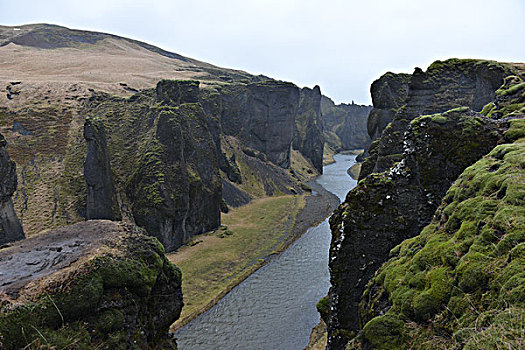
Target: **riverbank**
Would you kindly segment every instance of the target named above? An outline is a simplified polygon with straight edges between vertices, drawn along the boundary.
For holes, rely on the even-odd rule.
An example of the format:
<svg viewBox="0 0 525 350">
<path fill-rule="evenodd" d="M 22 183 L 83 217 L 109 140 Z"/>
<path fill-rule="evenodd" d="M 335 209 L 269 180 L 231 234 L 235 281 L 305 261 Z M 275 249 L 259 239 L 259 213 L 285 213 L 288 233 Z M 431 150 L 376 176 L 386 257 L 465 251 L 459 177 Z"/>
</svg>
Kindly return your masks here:
<svg viewBox="0 0 525 350">
<path fill-rule="evenodd" d="M 320 186 L 314 180 L 307 184 L 312 188 L 312 195 L 269 197 L 256 200 L 245 206 L 233 209 L 221 218 L 224 226 L 219 230 L 194 237 L 195 241 L 168 255 L 169 259 L 181 268 L 183 275 L 183 291 L 185 303 L 180 319 L 172 326 L 172 331 L 177 330 L 213 306 L 233 288 L 266 263 L 275 255 L 283 251 L 309 228 L 323 221 L 335 208 L 339 202 L 337 197 Z"/>
</svg>

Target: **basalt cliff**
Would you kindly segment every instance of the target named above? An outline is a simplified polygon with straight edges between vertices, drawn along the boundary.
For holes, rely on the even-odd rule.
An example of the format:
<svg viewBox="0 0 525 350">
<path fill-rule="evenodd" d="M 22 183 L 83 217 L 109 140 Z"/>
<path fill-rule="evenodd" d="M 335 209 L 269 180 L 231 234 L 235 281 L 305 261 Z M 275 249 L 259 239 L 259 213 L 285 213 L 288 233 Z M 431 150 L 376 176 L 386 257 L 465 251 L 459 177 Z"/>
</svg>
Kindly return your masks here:
<svg viewBox="0 0 525 350">
<path fill-rule="evenodd" d="M 12 190 L 2 203 L 13 202 L 11 218 L 20 218 L 19 237 L 23 227 L 28 237 L 40 231 L 91 219 L 121 220 L 143 227 L 148 234 L 159 239 L 168 251 L 175 249 L 195 235 L 220 226 L 220 212 L 266 195 L 300 194 L 309 188 L 302 183 L 322 171 L 324 132 L 321 110 L 321 92 L 319 87 L 301 89 L 293 84 L 234 70 L 225 69 L 159 49 L 148 44 L 107 34 L 74 30 L 62 27 L 42 24 L 13 27 L 0 27 L 1 55 L 5 61 L 0 70 L 0 129 L 8 143 L 11 157 L 18 165 L 18 176 L 10 178 L 11 184 L 18 184 L 17 191 Z M 20 60 L 37 67 L 30 72 L 20 68 Z"/>
<path fill-rule="evenodd" d="M 344 150 L 361 149 L 367 149 L 371 141 L 367 128 L 367 122 L 369 114 L 372 108 L 371 106 L 354 104 L 353 100 L 351 104 L 335 104 L 330 98 L 323 96 L 321 103 L 322 117 L 323 115 L 324 134 L 326 145 L 336 152 Z"/>
<path fill-rule="evenodd" d="M 305 193 L 312 190 L 303 182 L 322 172 L 324 142 L 320 87 L 300 88 L 291 83 L 215 66 L 175 54 L 144 43 L 107 34 L 74 30 L 52 25 L 41 24 L 16 27 L 0 27 L 0 126 L 0 167 L 2 175 L 0 221 L 0 276 L 5 279 L 0 287 L 0 348 L 124 348 L 131 349 L 176 348 L 175 340 L 167 333 L 182 309 L 181 272 L 165 258 L 165 251 L 172 251 L 191 240 L 193 236 L 220 227 L 221 212 L 265 196 Z M 34 68 L 28 71 L 19 62 L 23 62 Z"/>
<path fill-rule="evenodd" d="M 525 133 L 524 65 L 489 61 L 451 59 L 432 63 L 425 72 L 417 68 L 412 75 L 387 73 L 372 85 L 374 108 L 370 114 L 368 129 L 373 142 L 361 171 L 359 182 L 331 217 L 332 240 L 330 252 L 331 291 L 320 307 L 328 324 L 328 349 L 473 349 L 506 347 L 519 348 L 523 341 L 521 321 L 525 314 L 523 302 L 523 259 L 525 191 L 524 179 Z"/>
</svg>

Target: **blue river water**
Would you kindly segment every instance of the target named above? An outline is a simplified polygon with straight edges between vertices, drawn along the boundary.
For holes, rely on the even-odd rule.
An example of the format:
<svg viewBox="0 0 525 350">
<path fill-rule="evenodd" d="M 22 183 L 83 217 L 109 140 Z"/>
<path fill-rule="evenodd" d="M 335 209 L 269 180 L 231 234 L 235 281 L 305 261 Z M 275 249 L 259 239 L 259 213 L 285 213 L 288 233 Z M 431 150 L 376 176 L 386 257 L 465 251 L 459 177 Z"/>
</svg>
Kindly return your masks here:
<svg viewBox="0 0 525 350">
<path fill-rule="evenodd" d="M 312 227 L 286 250 L 257 271 L 231 291 L 212 308 L 176 332 L 178 347 L 182 350 L 207 349 L 292 350 L 305 348 L 308 343 L 310 332 L 320 320 L 316 307 L 317 301 L 327 294 L 329 287 L 328 254 L 331 236 L 328 219 L 317 226 Z M 355 163 L 355 155 L 339 155 L 334 156 L 336 162 L 324 167 L 324 174 L 316 179 L 319 184 L 343 200 L 347 192 L 356 185 L 356 181 L 350 178 L 346 170 Z"/>
</svg>

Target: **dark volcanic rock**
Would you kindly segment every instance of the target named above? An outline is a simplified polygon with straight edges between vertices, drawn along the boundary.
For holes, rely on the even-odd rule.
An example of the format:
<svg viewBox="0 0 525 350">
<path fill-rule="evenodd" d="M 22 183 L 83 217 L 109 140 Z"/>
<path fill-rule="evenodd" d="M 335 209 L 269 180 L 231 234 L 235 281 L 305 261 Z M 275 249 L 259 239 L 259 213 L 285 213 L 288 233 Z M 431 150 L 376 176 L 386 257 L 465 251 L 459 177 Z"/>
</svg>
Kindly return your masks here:
<svg viewBox="0 0 525 350">
<path fill-rule="evenodd" d="M 170 105 L 179 105 L 185 103 L 195 103 L 199 102 L 199 81 L 178 81 L 175 83 L 169 80 L 161 80 L 157 85 L 156 91 L 157 95 L 157 99 L 165 104 Z"/>
<path fill-rule="evenodd" d="M 107 130 L 111 164 L 119 197 L 130 214 L 126 218 L 145 228 L 149 234 L 158 238 L 168 251 L 175 249 L 195 235 L 214 229 L 220 225 L 221 187 L 219 168 L 217 120 L 210 117 L 211 110 L 205 111 L 201 103 L 193 103 L 199 99 L 198 82 L 160 81 L 156 90 L 150 90 L 140 93 L 129 99 L 112 98 L 104 94 L 96 95 L 86 112 L 90 115 L 100 116 L 103 120 Z"/>
<path fill-rule="evenodd" d="M 300 92 L 299 106 L 295 120 L 295 128 L 292 147 L 301 152 L 306 158 L 310 160 L 317 171 L 322 174 L 323 160 L 323 151 L 324 141 L 321 108 L 321 100 L 322 96 L 319 86 L 316 86 L 312 89 L 306 88 L 302 88 Z"/>
<path fill-rule="evenodd" d="M 245 205 L 249 203 L 253 198 L 247 193 L 236 187 L 228 181 L 223 179 L 222 182 L 222 192 L 225 203 L 229 206 L 233 207 L 237 207 Z"/>
<path fill-rule="evenodd" d="M 471 108 L 479 109 L 490 95 L 494 97 L 497 84 L 503 82 L 503 76 L 513 70 L 511 66 L 483 61 L 452 60 L 432 64 L 426 74 L 417 69 L 410 81 L 408 103 L 397 113 L 377 144 L 377 158 L 373 173 L 367 175 L 349 195 L 330 220 L 333 235 L 330 254 L 330 264 L 332 288 L 330 292 L 329 349 L 343 349 L 348 340 L 353 337 L 366 320 L 360 320 L 358 316 L 359 303 L 368 281 L 387 258 L 390 250 L 405 239 L 415 236 L 430 222 L 435 211 L 446 191 L 463 170 L 486 154 L 498 143 L 507 139 L 502 133 L 508 125 L 506 120 L 499 121 L 487 118 L 475 112 Z M 446 113 L 419 116 L 425 113 L 447 109 Z M 382 310 L 378 305 L 389 305 L 379 298 L 375 309 Z M 487 92 L 488 86 L 494 89 L 491 93 Z M 373 291 L 370 295 L 381 297 Z"/>
<path fill-rule="evenodd" d="M 0 134 L 0 244 L 2 244 L 22 239 L 25 237 L 22 227 L 13 207 L 12 197 L 17 187 L 17 183 L 16 164 L 10 158 L 6 148 L 7 143 L 3 135 Z"/>
<path fill-rule="evenodd" d="M 67 348 L 73 344 L 75 348 L 125 348 L 132 349 L 175 348 L 175 342 L 168 337 L 168 328 L 179 317 L 182 307 L 181 272 L 165 258 L 163 246 L 155 239 L 144 235 L 142 230 L 135 226 L 121 223 L 92 220 L 46 232 L 0 250 L 0 272 L 2 276 L 0 318 L 1 344 L 7 349 L 21 349 L 30 344 L 35 347 Z"/>
<path fill-rule="evenodd" d="M 265 154 L 271 162 L 283 168 L 288 168 L 290 164 L 290 148 L 294 132 L 296 115 L 299 102 L 299 89 L 294 84 L 272 80 L 248 84 L 236 84 L 220 87 L 222 101 L 221 124 L 224 134 L 237 137 L 247 146 Z"/>
<path fill-rule="evenodd" d="M 404 140 L 404 152 L 401 162 L 384 173 L 373 173 L 359 183 L 357 187 L 349 193 L 345 201 L 336 211 L 330 220 L 333 235 L 330 254 L 330 265 L 332 285 L 330 300 L 332 311 L 329 324 L 331 349 L 341 349 L 348 339 L 338 334 L 337 330 L 355 331 L 359 329 L 358 307 L 367 283 L 374 273 L 388 257 L 389 250 L 404 240 L 418 234 L 430 221 L 446 191 L 463 170 L 492 149 L 503 136 L 498 130 L 498 124 L 465 108 L 465 109 L 415 119 L 410 125 L 409 130 Z"/>
<path fill-rule="evenodd" d="M 367 121 L 371 106 L 353 104 L 342 104 L 336 105 L 332 100 L 323 95 L 321 104 L 323 127 L 325 142 L 336 151 L 346 150 L 367 148 L 370 142 L 370 139 L 367 133 Z"/>
<path fill-rule="evenodd" d="M 107 148 L 106 135 L 104 125 L 99 118 L 87 118 L 84 127 L 84 137 L 87 142 L 87 153 L 84 165 L 84 176 L 87 185 L 86 220 L 96 219 L 119 220 L 121 219 L 120 211 L 118 207 L 112 176 L 110 164 L 109 153 Z"/>
<path fill-rule="evenodd" d="M 388 73 L 377 81 L 375 86 L 371 89 L 374 106 L 378 109 L 377 113 L 372 111 L 369 123 L 369 130 L 374 136 L 383 135 L 380 139 L 372 144 L 369 150 L 370 157 L 364 162 L 360 175 L 360 180 L 373 172 L 381 172 L 386 170 L 401 159 L 402 149 L 402 139 L 410 121 L 418 116 L 426 114 L 442 113 L 450 109 L 466 106 L 476 111 L 481 111 L 482 107 L 495 99 L 495 91 L 502 85 L 504 77 L 510 74 L 512 70 L 505 65 L 490 61 L 450 59 L 446 61 L 435 61 L 424 73 L 420 68 L 416 68 L 409 81 L 407 92 L 406 87 L 407 75 L 402 74 L 396 75 Z M 380 128 L 387 123 L 391 117 L 391 121 L 385 129 Z"/>
<path fill-rule="evenodd" d="M 378 139 L 385 128 L 392 120 L 397 110 L 401 107 L 405 105 L 408 94 L 408 85 L 411 75 L 409 74 L 396 74 L 388 72 L 372 83 L 370 91 L 374 108 L 370 112 L 367 126 L 369 135 L 372 141 Z"/>
</svg>

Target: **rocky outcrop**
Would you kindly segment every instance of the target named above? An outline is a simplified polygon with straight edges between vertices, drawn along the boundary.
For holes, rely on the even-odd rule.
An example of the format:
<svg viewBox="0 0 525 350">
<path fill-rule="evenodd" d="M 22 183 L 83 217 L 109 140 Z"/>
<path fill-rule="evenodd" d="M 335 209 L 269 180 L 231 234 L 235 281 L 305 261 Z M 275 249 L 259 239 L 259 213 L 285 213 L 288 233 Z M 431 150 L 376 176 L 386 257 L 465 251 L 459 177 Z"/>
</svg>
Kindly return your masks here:
<svg viewBox="0 0 525 350">
<path fill-rule="evenodd" d="M 332 149 L 336 151 L 367 148 L 370 142 L 370 139 L 367 133 L 367 119 L 372 106 L 352 104 L 340 104 L 336 105 L 332 100 L 323 95 L 321 105 L 324 135 L 325 141 Z"/>
<path fill-rule="evenodd" d="M 121 216 L 116 197 L 110 165 L 109 153 L 107 148 L 106 135 L 104 125 L 99 118 L 89 118 L 85 120 L 84 129 L 84 138 L 87 142 L 87 152 L 86 159 L 84 163 L 84 176 L 87 186 L 86 215 L 86 220 L 97 219 L 120 220 Z"/>
<path fill-rule="evenodd" d="M 365 347 L 381 349 L 394 348 L 400 349 L 429 347 L 466 349 L 497 348 L 503 345 L 509 348 L 520 348 L 524 341 L 521 320 L 525 317 L 524 268 L 524 226 L 525 188 L 522 179 L 525 175 L 522 164 L 525 157 L 525 121 L 523 96 L 516 98 L 513 112 L 506 114 L 508 118 L 522 118 L 511 120 L 509 129 L 505 133 L 505 141 L 510 143 L 498 146 L 464 172 L 448 191 L 430 224 L 415 237 L 405 241 L 390 251 L 390 259 L 381 268 L 368 285 L 360 306 L 360 316 L 363 332 L 360 341 Z M 521 116 L 514 112 L 521 110 Z M 504 88 L 497 91 L 510 91 Z"/>
<path fill-rule="evenodd" d="M 370 112 L 367 123 L 367 131 L 370 138 L 370 143 L 361 158 L 365 159 L 362 165 L 362 178 L 371 173 L 377 160 L 377 149 L 382 132 L 393 119 L 397 111 L 406 104 L 408 93 L 408 85 L 411 75 L 409 74 L 396 74 L 388 72 L 372 83 L 370 90 L 373 104 L 373 108 Z"/>
<path fill-rule="evenodd" d="M 7 143 L 3 135 L 0 134 L 0 245 L 25 238 L 25 237 L 22 227 L 13 207 L 12 197 L 17 187 L 17 183 L 16 164 L 10 158 L 6 148 Z"/>
<path fill-rule="evenodd" d="M 267 80 L 261 82 L 246 84 L 238 84 L 226 85 L 218 88 L 222 98 L 221 117 L 221 127 L 225 135 L 233 136 L 239 139 L 247 146 L 265 154 L 271 162 L 283 168 L 288 168 L 290 164 L 290 147 L 294 133 L 296 116 L 299 103 L 299 90 L 295 84 L 272 80 Z"/>
<path fill-rule="evenodd" d="M 154 238 L 145 236 L 143 231 L 136 226 L 108 221 L 92 220 L 42 233 L 0 250 L 0 271 L 2 275 L 2 284 L 0 288 L 0 344 L 7 349 L 19 349 L 27 346 L 51 348 L 83 348 L 174 349 L 176 344 L 168 335 L 169 326 L 179 317 L 183 303 L 182 299 L 180 270 L 169 262 L 165 256 L 163 246 Z"/>
<path fill-rule="evenodd" d="M 322 96 L 319 86 L 316 86 L 312 89 L 303 87 L 300 91 L 299 105 L 295 119 L 295 130 L 294 130 L 292 147 L 302 153 L 304 157 L 311 161 L 315 169 L 321 174 L 323 169 L 323 151 L 324 141 L 322 120 L 321 111 L 321 100 Z"/>
<path fill-rule="evenodd" d="M 495 120 L 476 112 L 468 107 L 479 107 L 477 98 L 485 99 L 489 95 L 485 89 L 487 84 L 468 78 L 480 74 L 488 82 L 499 81 L 502 72 L 512 70 L 513 67 L 487 62 L 460 61 L 451 60 L 448 69 L 443 68 L 440 76 L 438 69 L 443 63 L 433 63 L 423 81 L 419 70 L 411 79 L 408 102 L 402 109 L 408 111 L 406 115 L 397 113 L 392 122 L 383 132 L 379 144 L 378 158 L 373 173 L 368 174 L 348 195 L 345 201 L 336 211 L 330 221 L 333 236 L 330 253 L 330 266 L 332 287 L 329 296 L 330 309 L 328 327 L 330 349 L 343 349 L 349 340 L 361 333 L 361 329 L 371 318 L 360 318 L 358 312 L 360 303 L 375 303 L 374 307 L 379 313 L 388 311 L 388 304 L 375 289 L 371 289 L 366 300 L 362 298 L 366 285 L 375 272 L 388 258 L 390 250 L 405 239 L 416 236 L 431 220 L 435 211 L 451 184 L 465 169 L 490 151 L 498 143 L 505 142 L 508 138 L 504 132 L 509 126 L 507 119 Z M 468 106 L 448 110 L 447 112 L 420 116 L 427 111 L 456 106 L 461 103 Z M 399 322 L 386 317 L 380 327 L 391 327 L 395 331 Z M 432 92 L 425 88 L 431 81 L 433 85 Z M 450 77 L 456 77 L 458 86 L 454 86 Z M 485 68 L 495 76 L 484 76 Z M 370 348 L 382 348 L 375 341 Z M 393 164 L 388 169 L 378 172 L 388 164 Z M 497 96 L 494 89 L 491 96 Z M 449 94 L 453 90 L 455 98 Z M 382 332 L 378 327 L 374 332 Z"/>
<path fill-rule="evenodd" d="M 108 146 L 118 194 L 127 210 L 127 219 L 146 229 L 149 234 L 158 238 L 168 251 L 175 249 L 195 235 L 215 228 L 220 225 L 221 187 L 216 140 L 209 129 L 213 127 L 199 99 L 198 82 L 160 81 L 156 90 L 148 90 L 130 99 L 111 98 L 104 94 L 95 95 L 85 112 L 89 115 L 99 116 L 107 128 Z"/>
<path fill-rule="evenodd" d="M 392 121 L 394 116 L 398 109 L 405 105 L 408 95 L 408 86 L 411 74 L 396 74 L 388 72 L 372 83 L 370 90 L 373 104 L 373 108 L 370 112 L 367 125 L 368 133 L 372 141 L 378 140 L 386 126 Z"/>
<path fill-rule="evenodd" d="M 372 144 L 369 151 L 370 157 L 364 162 L 360 176 L 360 180 L 373 172 L 381 172 L 386 170 L 401 159 L 402 149 L 402 139 L 410 121 L 419 115 L 441 113 L 454 108 L 466 106 L 478 112 L 488 103 L 494 100 L 496 90 L 502 85 L 504 77 L 512 73 L 512 69 L 505 65 L 490 61 L 450 59 L 446 61 L 437 61 L 430 65 L 425 73 L 417 67 L 409 79 L 407 93 L 406 88 L 407 75 L 388 74 L 377 81 L 378 86 L 371 90 L 374 102 L 381 113 L 372 113 L 369 122 L 371 132 L 376 136 L 381 133 L 382 137 L 377 142 Z M 387 127 L 381 131 L 381 126 L 385 125 L 390 118 L 395 107 L 395 114 Z"/>
</svg>

